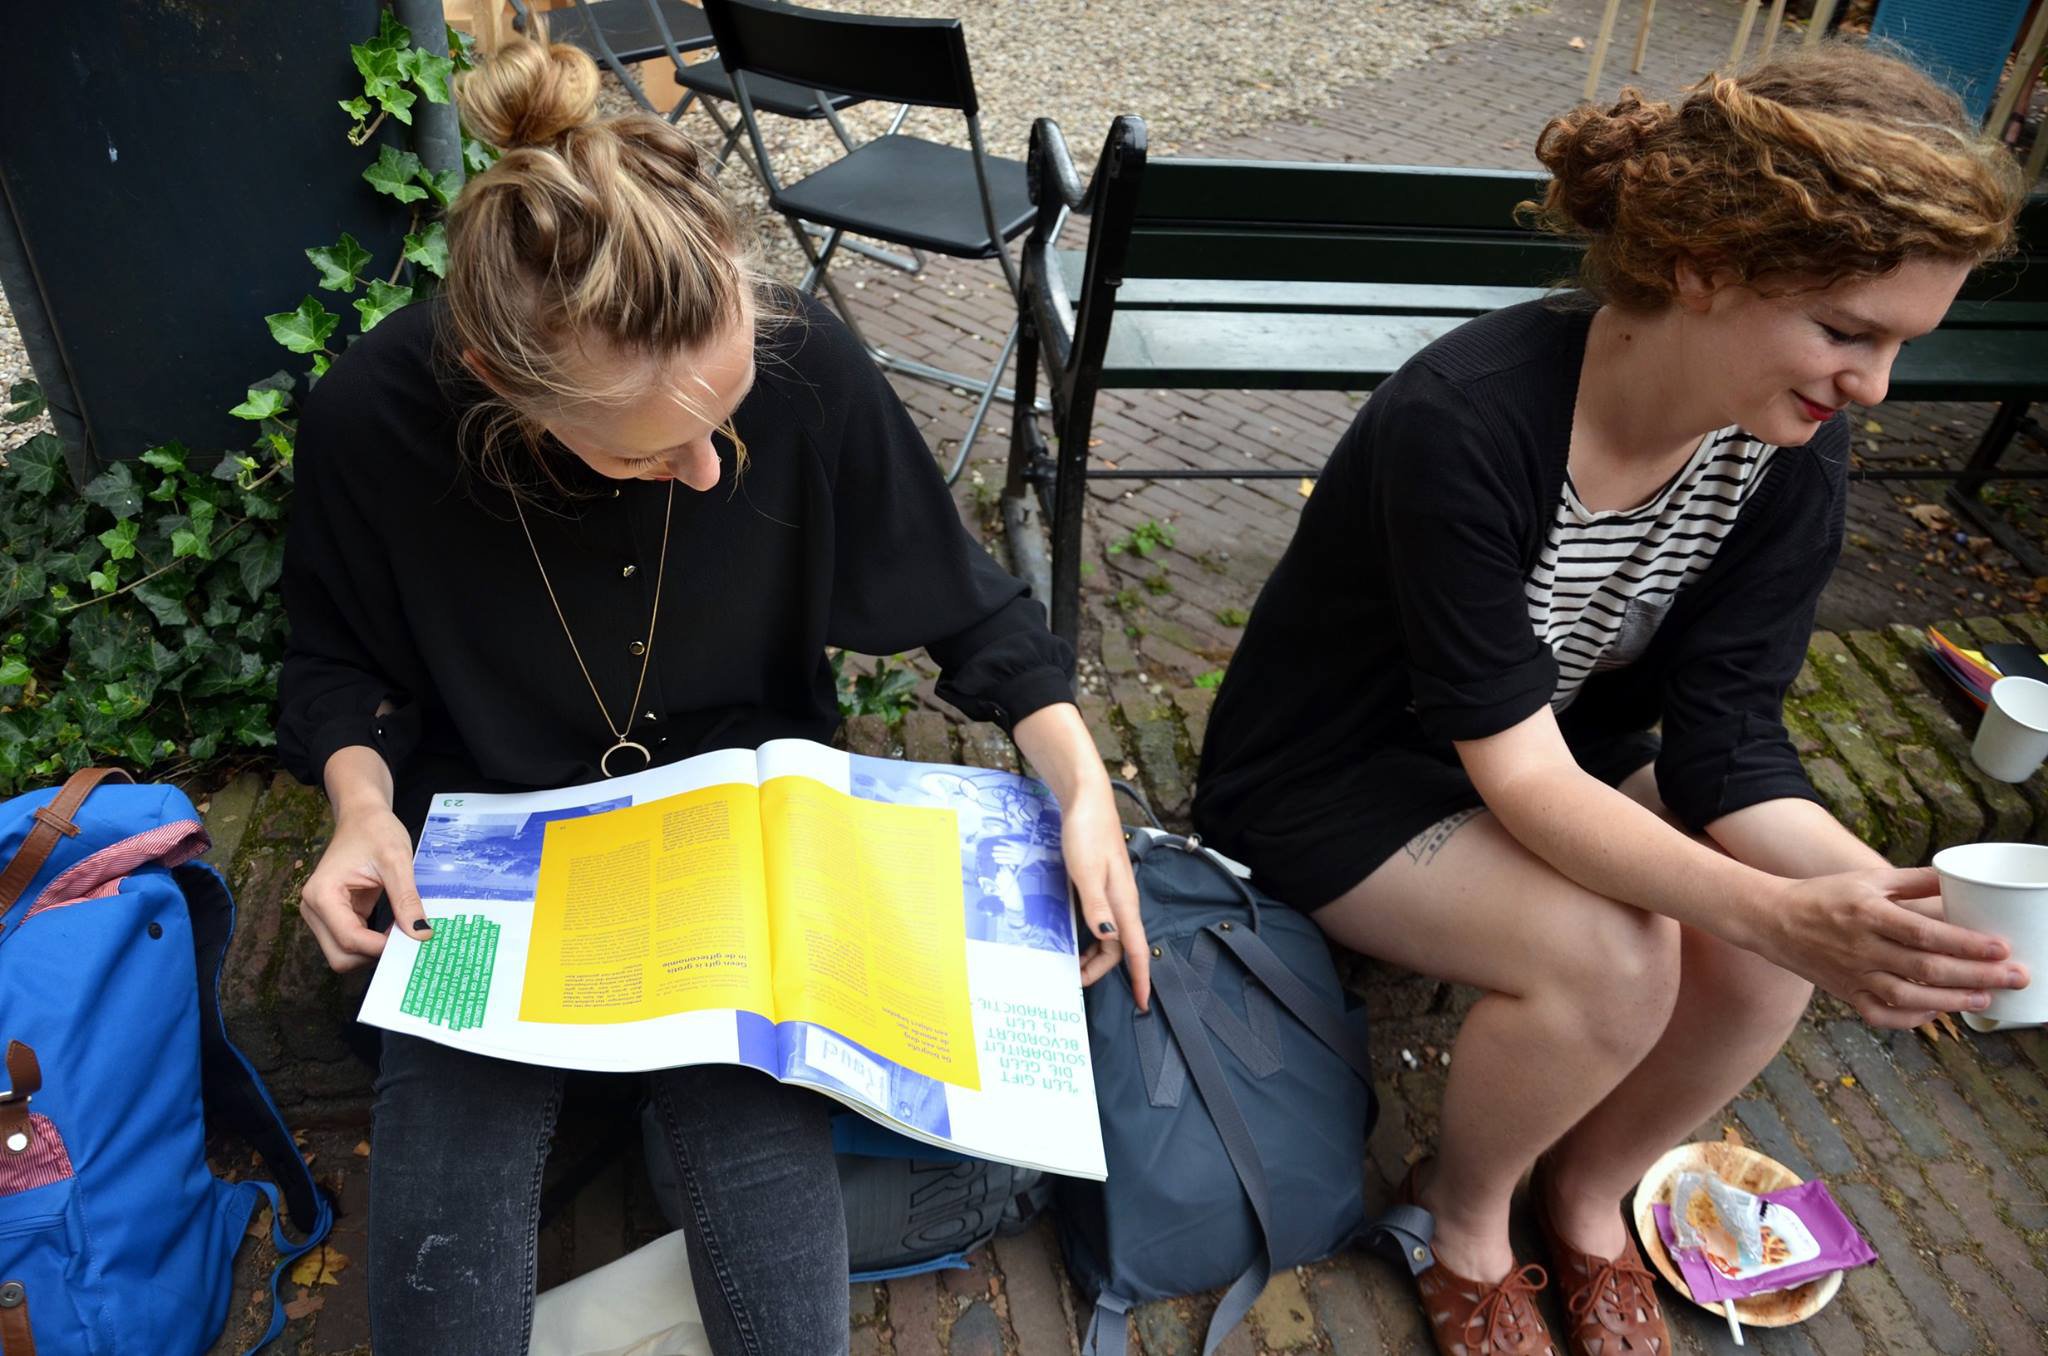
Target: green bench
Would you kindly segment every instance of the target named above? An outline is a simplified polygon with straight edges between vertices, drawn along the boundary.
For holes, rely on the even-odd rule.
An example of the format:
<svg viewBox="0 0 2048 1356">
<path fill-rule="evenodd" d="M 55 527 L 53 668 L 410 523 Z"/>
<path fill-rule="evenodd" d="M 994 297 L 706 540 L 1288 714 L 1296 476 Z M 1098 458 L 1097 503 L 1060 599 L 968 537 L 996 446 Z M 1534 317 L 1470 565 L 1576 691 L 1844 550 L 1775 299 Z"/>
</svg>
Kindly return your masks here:
<svg viewBox="0 0 2048 1356">
<path fill-rule="evenodd" d="M 1101 390 L 1179 388 L 1370 390 L 1431 341 L 1475 315 L 1541 295 L 1573 274 L 1577 248 L 1516 221 L 1517 204 L 1540 196 L 1546 180 L 1525 172 L 1147 157 L 1145 123 L 1128 116 L 1115 119 L 1090 182 L 1082 185 L 1057 124 L 1042 118 L 1033 127 L 1029 161 L 1036 216 L 1024 249 L 1018 373 L 1005 504 L 1013 546 L 1036 535 L 1027 494 L 1051 524 L 1050 601 L 1054 630 L 1071 641 L 1077 634 L 1082 512 L 1087 479 L 1286 478 L 1316 476 L 1319 464 L 1281 468 L 1153 469 L 1089 467 L 1087 455 L 1097 397 Z M 2001 409 L 1968 467 L 1954 472 L 1876 472 L 1883 477 L 1956 480 L 1966 501 L 1990 477 L 2014 432 L 2042 433 L 2025 415 L 2030 402 L 2048 396 L 2048 265 L 2028 271 L 2024 258 L 1978 275 L 1938 331 L 1908 346 L 1894 369 L 1891 398 L 1996 401 Z M 1060 249 L 1058 239 L 1069 212 L 1090 219 L 1086 251 Z M 2022 235 L 2048 244 L 2048 195 L 2029 204 Z M 1030 411 L 1042 375 L 1051 404 L 1054 446 L 1049 447 Z"/>
</svg>

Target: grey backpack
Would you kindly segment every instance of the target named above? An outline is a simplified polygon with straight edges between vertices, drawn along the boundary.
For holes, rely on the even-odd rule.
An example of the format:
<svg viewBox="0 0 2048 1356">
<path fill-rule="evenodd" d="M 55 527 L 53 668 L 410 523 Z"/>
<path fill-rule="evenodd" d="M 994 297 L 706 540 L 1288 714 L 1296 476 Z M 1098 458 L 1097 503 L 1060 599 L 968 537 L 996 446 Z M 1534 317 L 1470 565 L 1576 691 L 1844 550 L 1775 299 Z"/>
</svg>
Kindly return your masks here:
<svg viewBox="0 0 2048 1356">
<path fill-rule="evenodd" d="M 1363 1011 L 1347 1005 L 1327 944 L 1310 919 L 1265 897 L 1199 841 L 1141 828 L 1132 831 L 1130 849 L 1151 956 L 1153 1005 L 1141 1016 L 1122 968 L 1084 991 L 1108 1172 L 1105 1183 L 1062 1179 L 1057 1194 L 1059 1232 L 1070 1275 L 1095 1305 L 1082 1356 L 1122 1356 L 1128 1310 L 1138 1302 L 1226 1287 L 1201 1349 L 1207 1355 L 1241 1320 L 1275 1271 L 1325 1257 L 1363 1236 L 1367 1221 L 1362 1189 L 1362 1156 L 1376 1113 Z"/>
</svg>

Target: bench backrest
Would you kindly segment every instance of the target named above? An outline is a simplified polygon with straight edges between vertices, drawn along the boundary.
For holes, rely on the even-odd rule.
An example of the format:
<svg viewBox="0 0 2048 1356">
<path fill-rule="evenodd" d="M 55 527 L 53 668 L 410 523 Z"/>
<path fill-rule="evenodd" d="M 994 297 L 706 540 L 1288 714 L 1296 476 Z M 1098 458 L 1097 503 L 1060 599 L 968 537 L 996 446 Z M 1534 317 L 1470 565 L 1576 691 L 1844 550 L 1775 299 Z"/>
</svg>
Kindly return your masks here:
<svg viewBox="0 0 2048 1356">
<path fill-rule="evenodd" d="M 1580 251 L 1571 243 L 1532 230 L 1517 220 L 1517 205 L 1542 195 L 1545 178 L 1514 171 L 1161 158 L 1146 162 L 1133 191 L 1127 178 L 1111 190 L 1132 193 L 1131 229 L 1124 276 L 1356 283 L 1441 283 L 1496 286 L 1545 286 L 1570 276 Z"/>
</svg>

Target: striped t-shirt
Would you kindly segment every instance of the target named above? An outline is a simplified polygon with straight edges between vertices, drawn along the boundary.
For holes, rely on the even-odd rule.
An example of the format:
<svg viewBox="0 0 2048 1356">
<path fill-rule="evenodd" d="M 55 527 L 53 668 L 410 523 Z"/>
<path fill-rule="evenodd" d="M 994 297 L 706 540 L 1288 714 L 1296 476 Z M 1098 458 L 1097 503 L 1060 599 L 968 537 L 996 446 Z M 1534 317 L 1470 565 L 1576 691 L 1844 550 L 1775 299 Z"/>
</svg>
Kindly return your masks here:
<svg viewBox="0 0 2048 1356">
<path fill-rule="evenodd" d="M 1641 656 L 1680 590 L 1706 570 L 1776 450 L 1732 426 L 1706 436 L 1684 467 L 1646 503 L 1632 509 L 1595 511 L 1582 504 L 1567 474 L 1544 546 L 1524 585 L 1534 635 L 1555 654 L 1559 674 L 1550 705 L 1559 713 L 1569 707 L 1589 674 L 1625 666 Z"/>
</svg>

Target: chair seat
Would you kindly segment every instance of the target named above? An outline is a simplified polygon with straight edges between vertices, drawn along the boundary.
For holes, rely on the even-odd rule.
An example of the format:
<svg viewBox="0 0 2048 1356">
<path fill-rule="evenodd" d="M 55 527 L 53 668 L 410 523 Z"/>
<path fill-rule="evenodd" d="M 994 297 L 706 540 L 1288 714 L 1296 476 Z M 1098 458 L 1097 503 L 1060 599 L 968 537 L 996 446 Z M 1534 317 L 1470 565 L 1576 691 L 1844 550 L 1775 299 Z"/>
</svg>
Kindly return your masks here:
<svg viewBox="0 0 2048 1356">
<path fill-rule="evenodd" d="M 816 92 L 783 80 L 757 75 L 749 78 L 749 91 L 756 110 L 794 119 L 816 120 L 823 117 Z M 730 76 L 721 58 L 713 57 L 703 61 L 685 64 L 677 81 L 698 95 L 736 103 Z M 837 111 L 861 102 L 859 97 L 841 93 L 827 95 L 832 108 Z"/>
<path fill-rule="evenodd" d="M 1024 162 L 988 157 L 985 162 L 1000 241 L 989 240 L 971 151 L 895 134 L 868 142 L 817 172 L 771 196 L 772 205 L 785 215 L 870 237 L 960 258 L 989 258 L 1029 225 L 1033 212 Z"/>
<path fill-rule="evenodd" d="M 620 62 L 635 62 L 667 55 L 662 36 L 644 0 L 589 0 L 585 3 L 547 13 L 547 31 L 551 41 L 573 44 L 601 61 L 602 55 L 592 28 L 593 23 Z M 678 51 L 692 51 L 713 45 L 712 33 L 701 9 L 682 0 L 655 0 Z"/>
</svg>

